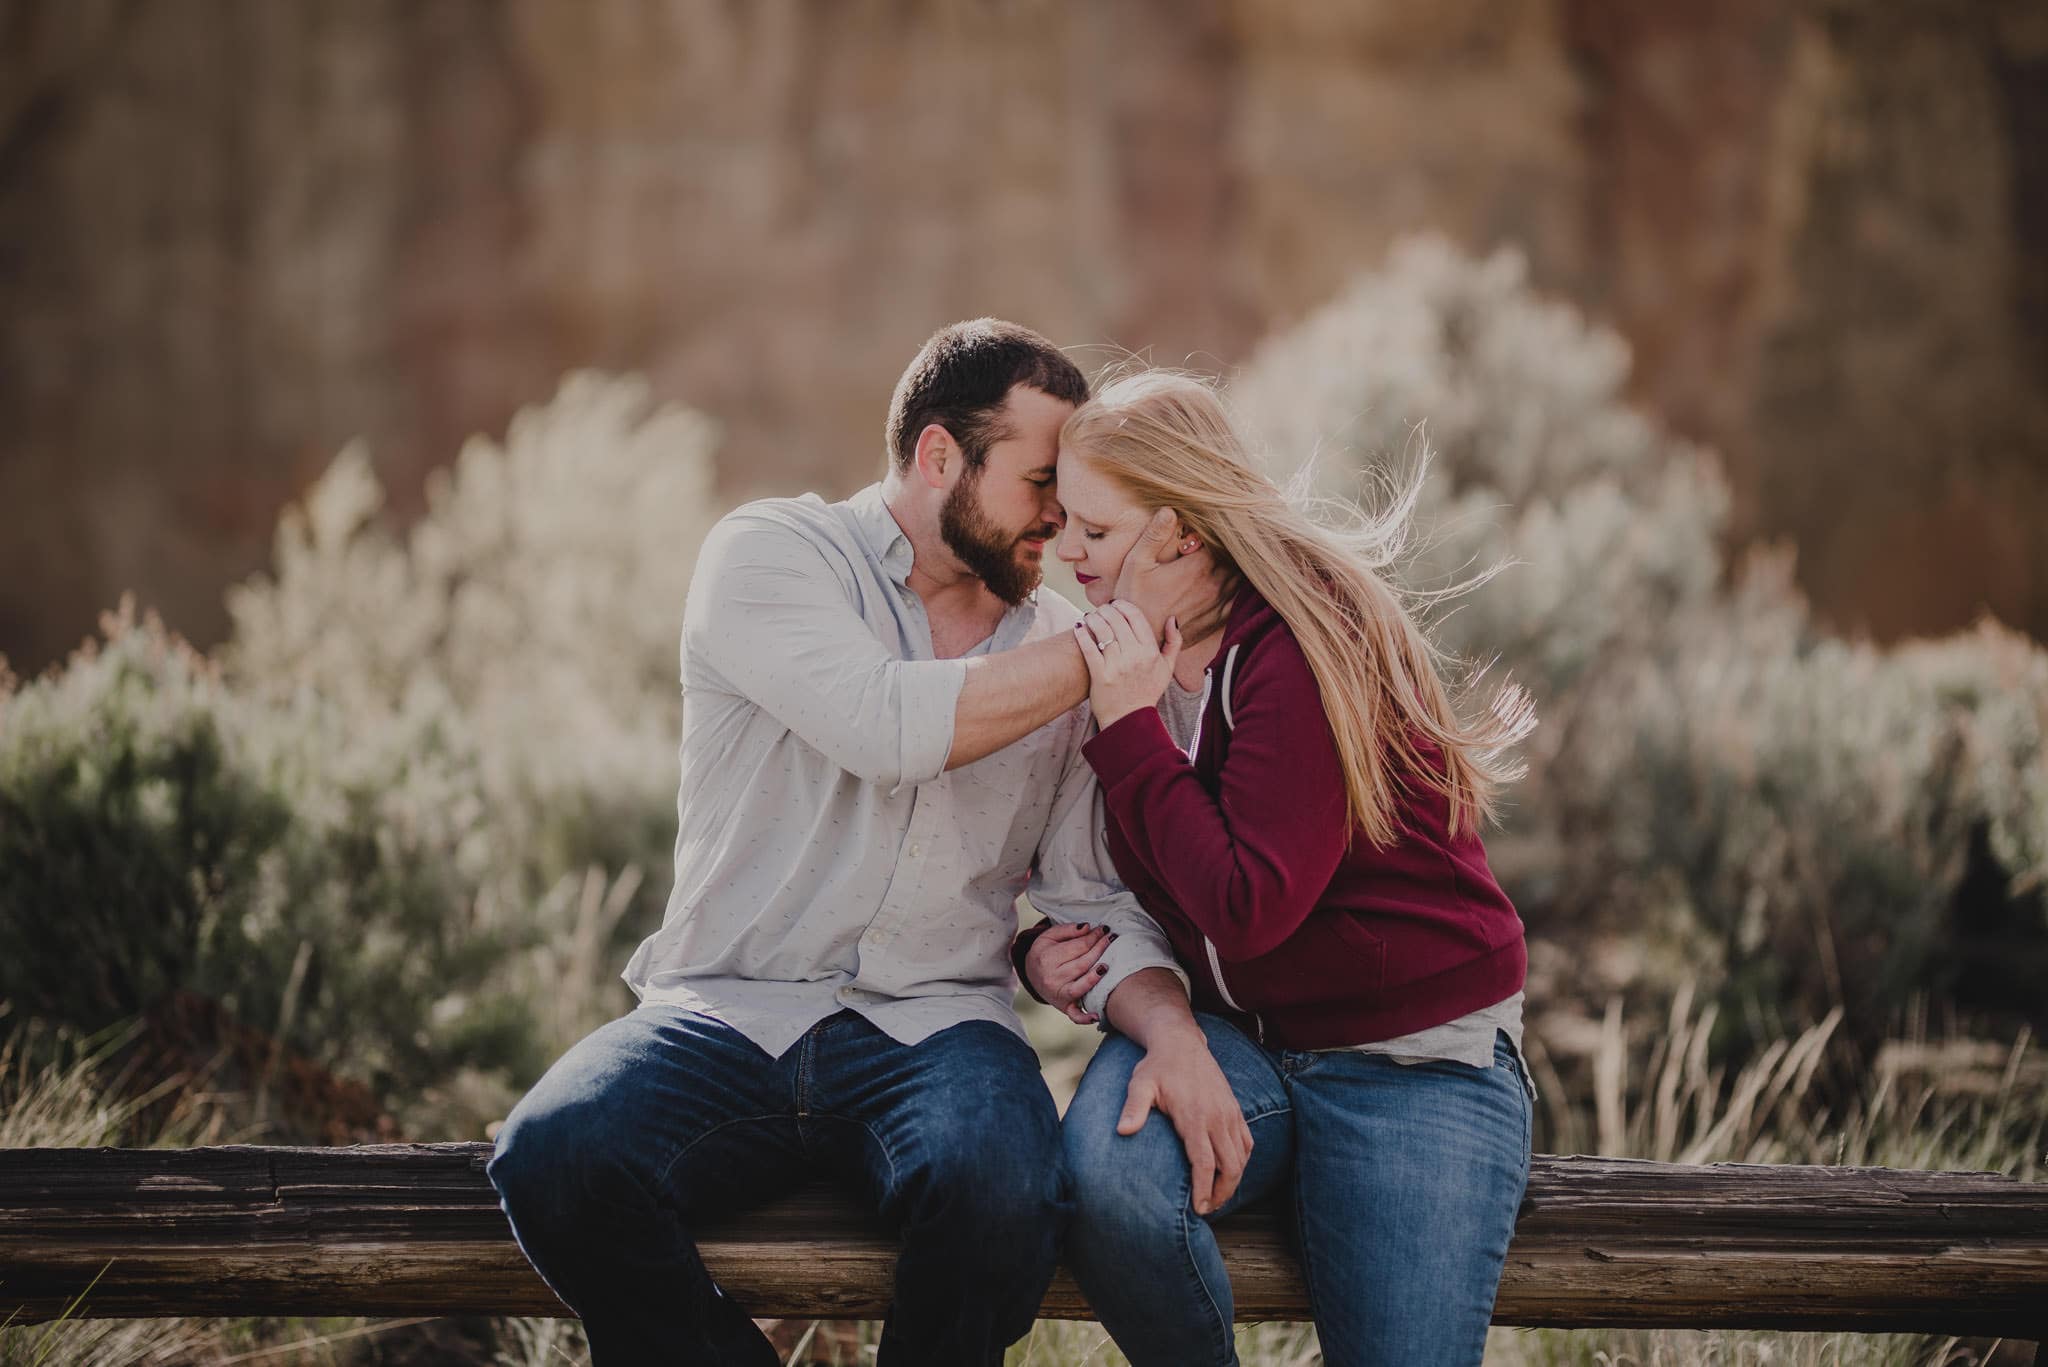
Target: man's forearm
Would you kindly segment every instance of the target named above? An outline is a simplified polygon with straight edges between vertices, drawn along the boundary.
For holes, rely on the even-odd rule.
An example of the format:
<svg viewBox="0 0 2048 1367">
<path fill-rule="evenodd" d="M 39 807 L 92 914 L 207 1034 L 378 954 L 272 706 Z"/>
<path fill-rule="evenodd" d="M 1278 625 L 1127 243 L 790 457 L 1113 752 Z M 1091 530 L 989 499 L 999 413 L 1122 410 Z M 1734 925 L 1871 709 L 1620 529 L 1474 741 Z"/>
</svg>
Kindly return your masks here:
<svg viewBox="0 0 2048 1367">
<path fill-rule="evenodd" d="M 1022 738 L 1082 702 L 1088 694 L 1088 669 L 1070 632 L 1063 633 L 1013 650 L 968 658 L 965 681 L 956 704 L 954 735 L 946 766 L 947 770 L 971 763 Z"/>
<path fill-rule="evenodd" d="M 1164 968 L 1146 968 L 1129 976 L 1111 994 L 1105 1008 L 1110 1025 L 1149 1051 L 1164 1046 L 1190 1044 L 1207 1049 L 1199 1024 L 1195 1021 L 1187 992 L 1174 973 Z"/>
</svg>

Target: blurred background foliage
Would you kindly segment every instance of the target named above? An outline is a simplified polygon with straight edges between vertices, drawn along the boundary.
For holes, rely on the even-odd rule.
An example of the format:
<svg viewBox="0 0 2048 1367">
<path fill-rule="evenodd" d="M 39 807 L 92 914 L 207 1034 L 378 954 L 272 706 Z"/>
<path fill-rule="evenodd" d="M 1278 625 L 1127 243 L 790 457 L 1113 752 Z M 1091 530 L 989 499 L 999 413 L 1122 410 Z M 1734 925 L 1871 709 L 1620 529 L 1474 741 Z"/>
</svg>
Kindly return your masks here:
<svg viewBox="0 0 2048 1367">
<path fill-rule="evenodd" d="M 574 1038 L 621 1007 L 618 944 L 659 912 L 674 826 L 677 630 L 698 537 L 716 513 L 704 481 L 712 430 L 700 416 L 650 403 L 641 382 L 581 375 L 515 422 L 504 444 L 477 439 L 430 492 L 428 514 L 402 537 L 379 519 L 380 490 L 359 449 L 346 450 L 278 530 L 275 570 L 232 592 L 235 635 L 209 660 L 124 605 L 65 667 L 8 692 L 0 708 L 0 993 L 36 1015 L 86 1029 L 174 1011 L 169 1047 L 206 1044 L 205 1002 L 318 1069 L 366 1084 L 416 1134 L 437 1105 L 469 1105 L 462 1128 L 474 1130 Z M 378 1121 L 343 1111 L 340 1133 Z M 316 1133 L 335 1128 L 311 1097 Z"/>
<path fill-rule="evenodd" d="M 380 489 L 361 450 L 347 449 L 278 528 L 273 569 L 231 592 L 232 638 L 207 658 L 125 608 L 106 619 L 102 641 L 0 699 L 0 993 L 27 1014 L 86 1030 L 182 1012 L 166 1048 L 198 1032 L 205 1002 L 288 1056 L 369 1088 L 404 1134 L 474 1133 L 571 1040 L 627 1003 L 615 978 L 624 951 L 659 918 L 673 829 L 677 622 L 698 540 L 717 510 L 707 482 L 716 430 L 634 381 L 579 374 L 515 421 L 503 442 L 478 437 L 430 488 L 426 514 L 401 536 L 379 516 Z M 1482 587 L 1446 603 L 1437 631 L 1454 651 L 1532 688 L 1543 718 L 1494 856 L 1538 943 L 1532 1006 L 1567 1054 L 1615 993 L 1657 1012 L 1687 985 L 1717 1003 L 1721 1042 L 1741 1056 L 1838 1009 L 1846 1037 L 1870 1046 L 1922 1000 L 2014 1026 L 2040 1009 L 2037 971 L 2048 925 L 2048 652 L 1994 625 L 1894 648 L 1841 639 L 1815 625 L 1776 556 L 1728 544 L 1725 489 L 1712 454 L 1672 438 L 1626 402 L 1627 348 L 1534 289 L 1512 252 L 1475 260 L 1436 239 L 1416 239 L 1322 310 L 1259 348 L 1229 390 L 1281 477 L 1309 465 L 1322 487 L 1371 499 L 1429 461 L 1408 584 L 1423 591 L 1493 568 Z M 244 1068 L 279 1070 L 261 1045 Z"/>
<path fill-rule="evenodd" d="M 1713 453 L 1674 438 L 1628 402 L 1628 348 L 1533 287 L 1512 251 L 1479 258 L 1422 237 L 1253 354 L 1228 391 L 1277 475 L 1372 503 L 1427 469 L 1406 585 L 1419 595 L 1494 570 L 1436 612 L 1438 638 L 1472 664 L 1529 686 L 1542 715 L 1507 821 L 1489 847 L 1532 932 L 1530 1056 L 1545 1095 L 1538 1147 L 1673 1158 L 1967 1165 L 2040 1176 L 2048 1071 L 2031 1043 L 2048 922 L 2048 651 L 1994 624 L 1892 647 L 1839 637 L 1815 623 L 1778 554 L 1729 537 L 1727 490 Z M 408 531 L 395 530 L 365 452 L 347 448 L 278 526 L 271 569 L 231 591 L 232 637 L 205 655 L 123 603 L 96 640 L 42 677 L 0 682 L 0 1022 L 0 1138 L 9 1143 L 480 1138 L 556 1054 L 631 1002 L 616 976 L 628 947 L 659 921 L 674 831 L 678 616 L 699 540 L 721 506 L 709 483 L 717 429 L 633 379 L 578 373 L 496 439 L 470 440 Z M 554 1361 L 579 1342 L 546 1324 L 479 1328 L 467 1360 Z M 1069 1091 L 1096 1037 L 1039 1011 L 1028 1020 L 1056 1091 Z M 93 1361 L 144 1361 L 168 1342 L 84 1324 L 68 1331 Z M 1590 1360 L 1598 1339 L 1504 1340 L 1509 1360 Z M 1052 1328 L 1020 1361 L 1067 1362 L 1101 1350 Z M 1305 1362 L 1313 1341 L 1275 1330 L 1249 1360 Z M 254 1331 L 186 1324 L 199 1361 Z M 290 1334 L 370 1334 L 355 1321 Z"/>
</svg>

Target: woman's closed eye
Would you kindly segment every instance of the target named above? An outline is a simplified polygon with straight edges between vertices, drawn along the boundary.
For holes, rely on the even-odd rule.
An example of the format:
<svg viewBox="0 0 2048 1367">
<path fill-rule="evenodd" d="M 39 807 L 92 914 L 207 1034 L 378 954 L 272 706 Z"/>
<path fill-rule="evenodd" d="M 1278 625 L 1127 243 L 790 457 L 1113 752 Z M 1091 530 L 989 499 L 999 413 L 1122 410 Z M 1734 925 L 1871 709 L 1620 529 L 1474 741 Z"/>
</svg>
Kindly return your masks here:
<svg viewBox="0 0 2048 1367">
<path fill-rule="evenodd" d="M 1079 530 L 1083 538 L 1088 541 L 1099 541 L 1106 535 L 1103 528 L 1092 526 L 1062 504 L 1062 511 L 1066 519 Z"/>
</svg>

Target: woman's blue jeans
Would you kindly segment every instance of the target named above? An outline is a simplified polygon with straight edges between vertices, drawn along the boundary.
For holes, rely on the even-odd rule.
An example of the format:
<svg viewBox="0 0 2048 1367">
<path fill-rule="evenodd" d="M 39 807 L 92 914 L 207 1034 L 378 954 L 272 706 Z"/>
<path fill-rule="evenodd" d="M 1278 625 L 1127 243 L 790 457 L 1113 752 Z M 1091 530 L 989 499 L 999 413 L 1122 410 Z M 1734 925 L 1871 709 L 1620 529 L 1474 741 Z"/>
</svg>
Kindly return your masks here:
<svg viewBox="0 0 2048 1367">
<path fill-rule="evenodd" d="M 1531 1107 L 1523 1066 L 1505 1035 L 1497 1036 L 1494 1068 L 1446 1061 L 1404 1065 L 1369 1053 L 1270 1051 L 1218 1017 L 1198 1015 L 1212 1051 L 1232 1085 L 1255 1142 L 1242 1182 L 1216 1218 L 1278 1192 L 1295 1228 L 1324 1361 L 1331 1367 L 1478 1363 L 1529 1167 Z M 1232 1291 L 1209 1221 L 1192 1212 L 1188 1159 L 1170 1122 L 1155 1110 L 1136 1136 L 1118 1136 L 1114 1130 L 1141 1047 L 1113 1033 L 1094 1056 L 1064 1121 L 1064 1142 L 1078 1207 L 1068 1237 L 1067 1260 L 1091 1305 L 1135 1367 L 1234 1365 Z"/>
<path fill-rule="evenodd" d="M 596 1367 L 648 1364 L 777 1364 L 779 1359 L 747 1314 L 717 1287 L 698 1257 L 691 1230 L 706 1216 L 750 1207 L 819 1175 L 834 1177 L 864 1193 L 902 1240 L 893 1302 L 879 1352 L 886 1367 L 1000 1364 L 1005 1346 L 1028 1331 L 1055 1267 L 1058 1239 L 1071 1208 L 1061 1159 L 1057 1115 L 1030 1048 L 998 1024 L 966 1022 L 906 1047 L 850 1011 L 830 1016 L 775 1059 L 728 1025 L 679 1008 L 645 1004 L 575 1044 L 518 1104 L 500 1131 L 488 1170 L 520 1246 L 537 1271 L 584 1322 Z"/>
</svg>

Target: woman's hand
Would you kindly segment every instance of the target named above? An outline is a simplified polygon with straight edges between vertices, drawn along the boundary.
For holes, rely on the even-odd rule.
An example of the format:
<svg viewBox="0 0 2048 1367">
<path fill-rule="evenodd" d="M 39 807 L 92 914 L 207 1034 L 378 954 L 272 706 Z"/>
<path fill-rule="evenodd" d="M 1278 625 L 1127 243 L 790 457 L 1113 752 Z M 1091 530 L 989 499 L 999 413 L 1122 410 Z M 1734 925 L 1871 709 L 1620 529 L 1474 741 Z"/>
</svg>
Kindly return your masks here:
<svg viewBox="0 0 2048 1367">
<path fill-rule="evenodd" d="M 1151 624 L 1135 604 L 1119 599 L 1087 614 L 1076 627 L 1077 639 L 1091 676 L 1090 706 L 1098 725 L 1105 728 L 1135 710 L 1156 706 L 1172 676 L 1182 643 L 1177 619 L 1168 618 L 1163 648 L 1159 645 Z"/>
<path fill-rule="evenodd" d="M 1037 935 L 1026 955 L 1025 970 L 1031 986 L 1044 1001 L 1063 1012 L 1071 1020 L 1080 1024 L 1094 1024 L 1099 1017 L 1082 1009 L 1080 1002 L 1107 969 L 1099 961 L 1114 937 L 1105 925 L 1057 924 Z"/>
</svg>

